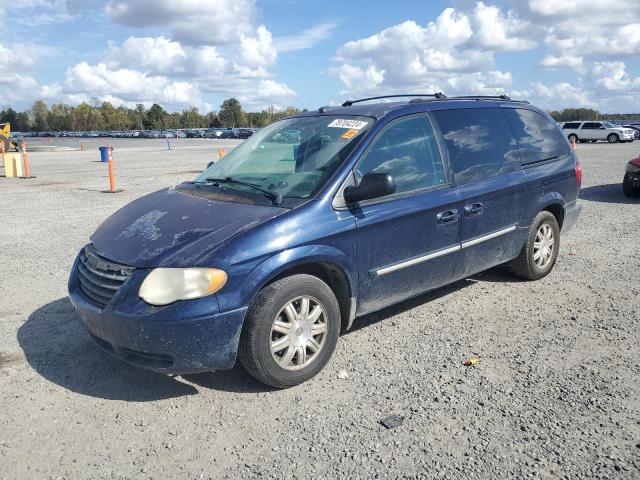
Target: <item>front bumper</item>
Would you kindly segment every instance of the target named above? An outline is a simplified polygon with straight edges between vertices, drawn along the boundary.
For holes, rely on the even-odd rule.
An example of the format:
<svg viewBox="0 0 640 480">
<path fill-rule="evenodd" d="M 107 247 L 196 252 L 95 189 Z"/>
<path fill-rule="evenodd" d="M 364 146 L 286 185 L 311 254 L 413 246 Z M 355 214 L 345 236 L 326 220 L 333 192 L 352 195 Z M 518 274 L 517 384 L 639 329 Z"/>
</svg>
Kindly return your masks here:
<svg viewBox="0 0 640 480">
<path fill-rule="evenodd" d="M 217 302 L 212 298 L 178 302 L 165 307 L 153 307 L 142 302 L 136 294 L 146 273 L 134 274 L 123 285 L 104 309 L 100 309 L 88 300 L 79 288 L 76 259 L 69 281 L 69 298 L 79 318 L 99 346 L 115 356 L 138 367 L 163 373 L 194 373 L 206 371 L 231 369 L 235 363 L 241 330 L 247 308 L 242 308 L 222 313 L 217 312 Z"/>
<path fill-rule="evenodd" d="M 573 202 L 565 206 L 565 213 L 562 226 L 562 233 L 569 231 L 576 223 L 582 208 L 578 201 Z"/>
</svg>

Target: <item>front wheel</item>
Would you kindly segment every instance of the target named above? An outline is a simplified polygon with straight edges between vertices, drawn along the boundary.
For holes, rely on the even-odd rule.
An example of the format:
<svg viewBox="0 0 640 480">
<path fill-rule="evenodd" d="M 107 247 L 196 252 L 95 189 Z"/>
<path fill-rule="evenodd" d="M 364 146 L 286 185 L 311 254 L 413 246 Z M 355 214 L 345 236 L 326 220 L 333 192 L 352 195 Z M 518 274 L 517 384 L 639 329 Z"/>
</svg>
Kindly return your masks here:
<svg viewBox="0 0 640 480">
<path fill-rule="evenodd" d="M 328 285 L 316 277 L 304 274 L 299 274 L 280 279 L 265 287 L 256 297 L 250 306 L 240 340 L 239 357 L 246 370 L 256 379 L 268 385 L 278 388 L 286 388 L 305 382 L 321 371 L 331 357 L 337 342 L 341 325 L 340 311 L 337 299 Z"/>
<path fill-rule="evenodd" d="M 623 180 L 623 192 L 625 196 L 631 198 L 640 196 L 640 187 L 634 187 L 632 179 L 626 174 Z"/>
<path fill-rule="evenodd" d="M 535 217 L 528 231 L 526 240 L 518 257 L 512 261 L 510 265 L 512 270 L 517 276 L 530 280 L 537 280 L 542 278 L 549 274 L 555 265 L 560 245 L 560 229 L 557 221 L 554 215 L 547 211 L 541 211 Z"/>
<path fill-rule="evenodd" d="M 614 133 L 608 135 L 607 139 L 609 143 L 618 143 L 619 141 L 620 140 L 618 135 Z"/>
</svg>

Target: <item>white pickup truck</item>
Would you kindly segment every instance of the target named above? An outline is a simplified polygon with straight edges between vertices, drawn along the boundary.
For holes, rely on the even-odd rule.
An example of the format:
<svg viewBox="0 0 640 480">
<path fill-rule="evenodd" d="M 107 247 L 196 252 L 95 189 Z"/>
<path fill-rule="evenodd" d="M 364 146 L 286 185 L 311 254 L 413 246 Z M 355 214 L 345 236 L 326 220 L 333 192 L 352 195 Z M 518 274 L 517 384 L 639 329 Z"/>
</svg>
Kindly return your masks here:
<svg viewBox="0 0 640 480">
<path fill-rule="evenodd" d="M 634 132 L 632 129 L 622 127 L 606 121 L 577 121 L 575 122 L 566 122 L 562 127 L 563 132 L 570 142 L 574 141 L 583 143 L 588 141 L 593 142 L 600 140 L 605 140 L 610 143 L 625 142 L 633 142 L 635 137 Z"/>
</svg>

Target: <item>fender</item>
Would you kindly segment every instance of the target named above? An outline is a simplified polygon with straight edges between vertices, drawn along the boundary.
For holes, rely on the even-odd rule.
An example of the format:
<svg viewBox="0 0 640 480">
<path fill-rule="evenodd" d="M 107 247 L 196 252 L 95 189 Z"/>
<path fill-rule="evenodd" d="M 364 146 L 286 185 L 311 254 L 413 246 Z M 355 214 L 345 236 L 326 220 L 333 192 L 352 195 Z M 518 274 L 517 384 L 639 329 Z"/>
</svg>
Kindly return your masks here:
<svg viewBox="0 0 640 480">
<path fill-rule="evenodd" d="M 314 263 L 331 263 L 340 269 L 345 275 L 349 284 L 352 297 L 357 297 L 357 282 L 355 278 L 355 267 L 353 263 L 353 259 L 337 248 L 326 245 L 305 245 L 283 251 L 269 258 L 254 268 L 241 288 L 241 296 L 248 304 L 259 291 L 272 279 L 284 271 L 297 266 Z"/>
<path fill-rule="evenodd" d="M 527 220 L 527 227 L 530 225 L 533 219 L 538 212 L 544 210 L 548 207 L 553 204 L 558 204 L 562 206 L 563 211 L 567 210 L 566 209 L 566 203 L 564 197 L 558 192 L 554 191 L 545 193 L 539 200 L 535 212 L 529 212 L 529 217 Z"/>
</svg>

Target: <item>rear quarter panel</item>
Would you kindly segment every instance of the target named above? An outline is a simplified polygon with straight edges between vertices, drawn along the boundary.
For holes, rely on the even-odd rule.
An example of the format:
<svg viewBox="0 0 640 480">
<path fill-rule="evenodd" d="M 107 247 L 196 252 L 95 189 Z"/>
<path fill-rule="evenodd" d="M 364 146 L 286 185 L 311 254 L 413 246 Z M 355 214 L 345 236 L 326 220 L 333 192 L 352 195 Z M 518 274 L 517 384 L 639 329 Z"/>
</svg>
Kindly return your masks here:
<svg viewBox="0 0 640 480">
<path fill-rule="evenodd" d="M 537 213 L 553 204 L 559 204 L 565 209 L 569 205 L 577 201 L 579 190 L 575 173 L 575 164 L 576 160 L 574 154 L 571 153 L 556 160 L 548 163 L 527 165 L 523 169 L 526 179 L 527 199 L 524 210 L 523 225 L 530 225 Z"/>
</svg>

